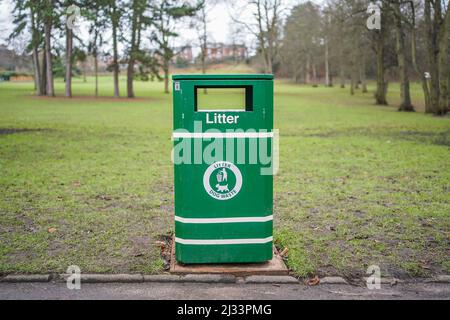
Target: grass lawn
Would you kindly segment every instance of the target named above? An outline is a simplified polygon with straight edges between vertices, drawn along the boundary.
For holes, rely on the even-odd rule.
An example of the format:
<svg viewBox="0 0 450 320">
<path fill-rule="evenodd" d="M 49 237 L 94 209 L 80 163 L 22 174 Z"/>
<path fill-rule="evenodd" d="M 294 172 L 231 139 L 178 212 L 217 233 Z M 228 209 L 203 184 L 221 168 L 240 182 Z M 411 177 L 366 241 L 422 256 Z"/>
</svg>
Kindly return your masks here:
<svg viewBox="0 0 450 320">
<path fill-rule="evenodd" d="M 101 99 L 89 98 L 93 91 L 93 79 L 89 78 L 87 84 L 75 78 L 73 91 L 76 98 L 39 98 L 32 95 L 32 83 L 0 83 L 0 273 L 19 272 L 63 272 L 71 263 L 80 266 L 83 272 L 133 272 L 156 273 L 164 271 L 156 241 L 173 230 L 173 174 L 170 159 L 172 114 L 171 95 L 162 94 L 162 83 L 135 82 L 137 99 L 112 100 L 112 78 L 101 78 Z M 398 113 L 394 107 L 373 106 L 372 93 L 349 96 L 348 89 L 300 86 L 278 80 L 276 84 L 275 127 L 280 129 L 280 172 L 275 178 L 275 239 L 278 246 L 289 248 L 288 265 L 298 275 L 319 274 L 353 276 L 364 274 L 370 264 L 380 265 L 382 273 L 398 277 L 421 276 L 450 272 L 450 119 L 415 113 Z M 389 100 L 394 104 L 398 101 L 398 87 L 392 83 Z M 413 84 L 413 97 L 417 105 L 421 104 L 420 87 Z M 64 83 L 59 79 L 56 84 L 57 95 L 63 95 Z M 125 93 L 125 78 L 120 83 Z"/>
</svg>

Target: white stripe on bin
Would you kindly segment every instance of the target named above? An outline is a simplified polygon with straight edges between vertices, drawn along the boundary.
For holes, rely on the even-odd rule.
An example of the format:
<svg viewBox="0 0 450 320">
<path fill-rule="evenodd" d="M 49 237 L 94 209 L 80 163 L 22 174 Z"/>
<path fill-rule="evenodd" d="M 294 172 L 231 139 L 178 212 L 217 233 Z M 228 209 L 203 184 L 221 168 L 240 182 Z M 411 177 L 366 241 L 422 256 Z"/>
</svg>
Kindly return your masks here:
<svg viewBox="0 0 450 320">
<path fill-rule="evenodd" d="M 180 243 L 178 244 L 193 245 L 218 245 L 241 244 L 261 244 L 268 243 L 274 240 L 272 236 L 270 237 L 264 238 L 242 239 L 210 239 L 206 240 L 194 239 L 184 239 L 176 237 L 175 238 L 175 242 Z"/>
<path fill-rule="evenodd" d="M 195 133 L 187 132 L 173 132 L 172 137 L 173 139 L 184 138 L 273 138 L 274 134 L 273 132 L 199 132 Z"/>
<path fill-rule="evenodd" d="M 273 219 L 273 215 L 269 215 L 271 216 L 259 217 L 248 217 L 226 218 L 185 218 L 177 216 L 175 216 L 175 221 L 182 222 L 180 223 L 197 224 L 203 224 L 226 223 L 242 223 L 265 222 L 272 221 Z"/>
</svg>

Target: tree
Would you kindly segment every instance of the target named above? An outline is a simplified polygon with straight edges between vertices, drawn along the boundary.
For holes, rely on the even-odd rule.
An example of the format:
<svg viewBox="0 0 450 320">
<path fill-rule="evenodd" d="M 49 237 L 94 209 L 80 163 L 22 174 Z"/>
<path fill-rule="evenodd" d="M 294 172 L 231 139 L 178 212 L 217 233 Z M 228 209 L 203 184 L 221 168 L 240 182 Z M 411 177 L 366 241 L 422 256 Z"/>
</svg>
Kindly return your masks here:
<svg viewBox="0 0 450 320">
<path fill-rule="evenodd" d="M 415 111 L 411 101 L 410 91 L 409 76 L 409 69 L 406 57 L 405 36 L 404 17 L 403 13 L 401 9 L 401 0 L 395 0 L 392 2 L 390 2 L 394 18 L 395 25 L 396 45 L 396 52 L 398 68 L 398 71 L 400 82 L 401 103 L 398 109 L 400 111 Z"/>
<path fill-rule="evenodd" d="M 201 70 L 204 75 L 206 72 L 206 63 L 208 38 L 207 31 L 207 17 L 206 4 L 204 4 L 200 9 L 197 16 L 198 22 L 198 35 L 200 46 L 200 54 Z M 205 89 L 204 88 L 206 94 L 206 87 Z"/>
<path fill-rule="evenodd" d="M 411 53 L 412 67 L 416 74 L 421 80 L 423 92 L 424 93 L 425 111 L 427 113 L 431 112 L 430 93 L 429 88 L 428 81 L 424 67 L 419 65 L 417 57 L 418 55 L 417 42 L 417 25 L 416 20 L 417 22 L 415 3 L 412 1 L 408 1 L 410 6 L 411 14 L 411 21 L 409 24 L 411 32 Z"/>
<path fill-rule="evenodd" d="M 388 29 L 385 21 L 386 17 L 385 11 L 382 3 L 380 10 L 381 18 L 381 27 L 379 30 L 375 30 L 375 41 L 376 63 L 376 86 L 375 99 L 377 105 L 387 105 L 386 92 L 387 94 L 387 83 L 385 77 L 385 69 L 386 71 L 385 62 L 385 57 L 386 49 L 385 47 Z"/>
<path fill-rule="evenodd" d="M 254 18 L 253 22 L 248 22 L 232 16 L 233 21 L 242 25 L 248 29 L 256 38 L 258 43 L 258 51 L 263 59 L 265 73 L 274 73 L 274 63 L 277 56 L 280 42 L 280 29 L 282 5 L 282 0 L 251 0 L 246 4 L 244 8 L 239 8 L 238 11 L 244 11 L 247 7 L 251 10 Z"/>
<path fill-rule="evenodd" d="M 449 49 L 450 41 L 450 9 L 447 5 L 447 9 L 443 19 L 441 28 L 440 32 L 439 47 L 439 86 L 440 94 L 439 99 L 438 114 L 444 114 L 450 110 L 450 63 L 449 65 L 450 57 L 450 47 Z"/>
<path fill-rule="evenodd" d="M 118 0 L 106 0 L 106 12 L 108 16 L 111 25 L 112 33 L 112 42 L 113 60 L 112 65 L 114 88 L 114 98 L 120 98 L 119 79 L 119 75 L 120 71 L 118 47 L 119 37 L 120 30 L 119 30 L 121 19 L 123 4 Z"/>
<path fill-rule="evenodd" d="M 364 59 L 364 50 L 363 41 L 365 36 L 364 32 L 365 28 L 364 17 L 362 13 L 366 11 L 365 3 L 359 1 L 347 0 L 346 8 L 349 12 L 348 21 L 348 29 L 351 46 L 349 58 L 350 74 L 350 94 L 354 95 L 355 89 L 359 89 L 359 81 L 365 78 L 365 65 L 362 63 Z"/>
<path fill-rule="evenodd" d="M 39 23 L 38 18 L 39 11 L 34 1 L 17 1 L 14 6 L 12 12 L 14 28 L 8 39 L 10 43 L 15 38 L 20 36 L 26 29 L 30 20 L 31 40 L 27 47 L 27 52 L 32 51 L 33 57 L 34 81 L 36 93 L 38 96 L 42 95 L 41 78 L 41 73 L 39 59 L 39 47 L 42 42 L 38 28 Z"/>
<path fill-rule="evenodd" d="M 349 36 L 350 32 L 349 27 L 350 26 L 348 22 L 351 17 L 346 1 L 339 0 L 329 1 L 326 11 L 327 10 L 331 20 L 330 25 L 334 27 L 328 29 L 329 45 L 333 48 L 332 52 L 335 52 L 335 62 L 338 67 L 336 72 L 339 76 L 340 88 L 345 88 L 346 77 L 347 73 L 348 63 L 345 58 L 347 55 L 351 54 L 352 47 L 348 44 L 351 40 Z"/>
<path fill-rule="evenodd" d="M 98 76 L 98 62 L 99 50 L 103 44 L 103 32 L 106 30 L 108 23 L 107 19 L 105 17 L 105 12 L 108 10 L 106 0 L 96 0 L 98 1 L 88 2 L 87 18 L 90 22 L 89 33 L 92 36 L 89 41 L 88 46 L 88 53 L 93 56 L 94 64 L 95 90 L 94 88 L 95 97 L 98 97 L 99 93 Z"/>
<path fill-rule="evenodd" d="M 80 48 L 76 48 L 73 53 L 73 59 L 72 63 L 75 61 L 81 63 L 82 69 L 83 78 L 83 82 L 87 82 L 86 75 L 86 65 L 88 56 L 86 51 Z"/>
<path fill-rule="evenodd" d="M 134 97 L 133 82 L 135 71 L 134 72 L 135 63 L 138 58 L 142 54 L 140 50 L 141 34 L 142 29 L 145 25 L 149 25 L 152 21 L 151 18 L 145 16 L 144 13 L 147 8 L 147 0 L 133 0 L 131 3 L 131 10 L 130 14 L 131 22 L 131 34 L 130 45 L 128 55 L 127 80 L 127 95 L 130 99 Z"/>
<path fill-rule="evenodd" d="M 434 113 L 437 115 L 444 115 L 449 111 L 450 107 L 448 103 L 450 96 L 449 82 L 450 70 L 449 65 L 450 57 L 449 53 L 450 35 L 450 9 L 448 3 L 446 9 L 442 4 L 438 4 L 439 1 L 435 0 L 434 3 L 434 10 L 435 16 L 433 20 L 438 29 L 437 33 L 438 61 L 439 93 L 438 102 L 434 109 Z M 443 14 L 439 12 L 444 11 Z"/>
<path fill-rule="evenodd" d="M 65 96 L 70 98 L 72 95 L 72 71 L 73 59 L 72 55 L 73 51 L 73 26 L 69 26 L 69 23 L 66 23 L 65 29 L 66 33 L 66 62 L 65 85 Z M 67 6 L 66 11 L 75 8 L 75 12 L 77 7 L 73 6 L 74 5 L 73 1 L 69 0 L 67 2 L 68 8 Z M 70 12 L 66 12 L 69 14 Z"/>
<path fill-rule="evenodd" d="M 323 20 L 323 36 L 324 40 L 325 68 L 325 86 L 330 87 L 332 86 L 331 78 L 330 73 L 330 61 L 329 56 L 330 56 L 329 52 L 330 38 L 330 20 L 331 20 L 329 11 L 324 9 L 323 13 L 324 15 Z"/>
<path fill-rule="evenodd" d="M 42 85 L 42 72 L 40 68 L 39 53 L 39 47 L 42 42 L 41 32 L 39 30 L 40 22 L 41 18 L 39 9 L 37 5 L 36 1 L 30 1 L 29 6 L 31 21 L 31 29 L 32 37 L 30 45 L 31 47 L 33 56 L 34 74 L 36 93 L 39 96 L 45 94 L 45 89 Z"/>
<path fill-rule="evenodd" d="M 15 26 L 9 37 L 10 41 L 22 34 L 29 28 L 31 32 L 31 38 L 27 47 L 27 52 L 32 52 L 34 76 L 36 95 L 46 95 L 46 83 L 43 77 L 45 77 L 45 70 L 41 70 L 45 64 L 41 63 L 39 53 L 40 49 L 43 43 L 42 5 L 41 1 L 34 0 L 29 0 L 27 1 L 16 1 L 12 11 L 13 17 L 13 23 Z"/>
<path fill-rule="evenodd" d="M 171 43 L 172 39 L 179 35 L 174 31 L 175 29 L 173 22 L 185 17 L 192 17 L 203 5 L 203 1 L 194 6 L 184 3 L 178 0 L 160 0 L 160 1 L 152 5 L 151 6 L 155 29 L 152 33 L 151 40 L 158 45 L 158 49 L 156 50 L 156 54 L 161 60 L 160 64 L 164 74 L 164 92 L 169 94 L 169 66 L 171 59 L 175 56 Z"/>
<path fill-rule="evenodd" d="M 449 110 L 448 99 L 449 101 L 448 82 L 449 72 L 448 61 L 450 60 L 449 53 L 449 27 L 450 21 L 449 6 L 446 7 L 438 0 L 433 1 L 429 0 L 425 0 L 424 7 L 424 15 L 425 37 L 429 79 L 423 75 L 422 86 L 424 91 L 426 110 L 427 113 L 432 113 L 436 115 L 443 115 Z M 417 70 L 416 51 L 415 29 L 414 29 L 413 40 L 413 59 L 415 67 Z M 414 3 L 410 3 L 413 11 L 413 29 L 415 26 L 415 16 Z"/>
<path fill-rule="evenodd" d="M 54 90 L 53 69 L 52 60 L 52 56 L 51 49 L 52 51 L 51 36 L 52 27 L 54 16 L 54 10 L 53 12 L 54 4 L 54 0 L 44 0 L 43 11 L 44 29 L 45 49 L 46 83 L 46 96 L 55 96 Z"/>
<path fill-rule="evenodd" d="M 359 73 L 362 89 L 362 93 L 366 93 L 368 92 L 366 78 L 366 53 L 364 49 L 360 51 L 361 52 L 359 68 Z"/>
<path fill-rule="evenodd" d="M 323 51 L 323 39 L 321 33 L 321 17 L 319 7 L 311 2 L 307 2 L 296 6 L 292 9 L 291 14 L 287 17 L 284 29 L 284 38 L 282 42 L 282 55 L 283 62 L 287 64 L 288 72 L 296 82 L 310 83 L 312 74 L 315 82 L 316 74 L 316 66 L 319 62 L 317 59 Z"/>
</svg>

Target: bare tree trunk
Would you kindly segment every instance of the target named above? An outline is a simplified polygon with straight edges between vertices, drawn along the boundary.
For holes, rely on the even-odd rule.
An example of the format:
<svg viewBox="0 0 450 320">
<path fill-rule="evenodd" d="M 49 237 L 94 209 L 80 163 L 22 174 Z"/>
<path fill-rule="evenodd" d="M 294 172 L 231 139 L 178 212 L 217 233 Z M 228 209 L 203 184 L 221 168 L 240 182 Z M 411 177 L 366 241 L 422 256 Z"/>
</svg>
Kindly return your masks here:
<svg viewBox="0 0 450 320">
<path fill-rule="evenodd" d="M 344 54 L 342 44 L 340 44 L 339 47 L 339 74 L 340 84 L 340 88 L 345 88 L 345 71 L 344 58 Z"/>
<path fill-rule="evenodd" d="M 269 65 L 268 56 L 266 45 L 266 38 L 265 34 L 266 34 L 265 30 L 263 28 L 263 18 L 261 8 L 261 0 L 257 0 L 253 2 L 256 6 L 257 10 L 257 12 L 255 16 L 257 20 L 258 30 L 258 39 L 261 52 L 262 57 L 263 55 L 265 73 L 270 73 L 269 69 Z"/>
<path fill-rule="evenodd" d="M 35 58 L 35 54 L 33 51 L 33 75 L 34 73 L 33 79 L 34 85 L 34 89 L 36 93 L 36 95 L 41 95 L 39 94 L 40 88 L 40 87 L 38 84 L 40 80 L 39 77 L 39 71 L 37 67 L 36 67 L 38 64 L 38 60 L 37 62 Z"/>
<path fill-rule="evenodd" d="M 71 29 L 67 27 L 66 28 L 66 65 L 65 86 L 65 96 L 68 97 L 72 97 L 72 57 L 73 37 L 73 33 Z"/>
<path fill-rule="evenodd" d="M 202 74 L 206 74 L 206 64 L 205 53 L 202 53 L 201 56 L 201 68 Z M 206 51 L 205 47 L 202 47 L 202 52 Z"/>
<path fill-rule="evenodd" d="M 98 97 L 99 93 L 98 82 L 98 55 L 96 50 L 95 48 L 94 59 L 94 64 L 95 82 L 95 97 Z"/>
<path fill-rule="evenodd" d="M 165 61 L 163 66 L 164 76 L 164 93 L 169 93 L 169 64 L 168 60 L 167 62 Z"/>
<path fill-rule="evenodd" d="M 314 62 L 312 65 L 313 81 L 313 85 L 316 86 L 317 84 L 317 76 L 316 65 Z"/>
<path fill-rule="evenodd" d="M 430 97 L 430 92 L 428 80 L 424 75 L 422 75 L 421 84 L 422 82 L 422 87 L 424 94 L 425 109 L 425 113 L 432 113 Z"/>
<path fill-rule="evenodd" d="M 309 54 L 306 58 L 306 62 L 305 75 L 305 82 L 306 84 L 310 84 L 311 83 L 310 74 L 310 59 Z"/>
<path fill-rule="evenodd" d="M 343 63 L 342 62 L 340 63 L 339 72 L 340 84 L 340 88 L 345 88 L 345 72 Z"/>
<path fill-rule="evenodd" d="M 201 62 L 202 74 L 206 74 L 206 64 L 207 44 L 207 29 L 206 10 L 204 5 L 201 10 L 201 14 L 202 26 L 201 47 Z"/>
<path fill-rule="evenodd" d="M 34 3 L 33 1 L 31 6 L 30 4 L 31 27 L 32 29 L 32 36 L 33 54 L 34 76 L 35 89 L 38 96 L 42 95 L 42 83 L 40 66 L 39 57 L 39 49 L 38 51 L 39 43 L 39 34 L 37 28 L 34 10 L 35 10 Z"/>
<path fill-rule="evenodd" d="M 449 91 L 450 89 L 450 70 L 449 70 L 447 78 L 447 87 Z M 449 92 L 448 96 L 447 111 L 450 111 L 450 94 Z"/>
<path fill-rule="evenodd" d="M 51 41 L 50 26 L 45 26 L 45 39 L 46 61 L 46 84 L 47 82 L 46 94 L 49 96 L 54 96 L 54 86 L 53 77 L 52 64 L 51 45 Z"/>
<path fill-rule="evenodd" d="M 271 74 L 273 73 L 273 64 L 272 59 L 269 55 L 268 60 L 268 65 L 266 73 Z"/>
<path fill-rule="evenodd" d="M 134 0 L 132 5 L 133 14 L 132 12 L 131 34 L 131 41 L 127 71 L 127 94 L 128 98 L 134 98 L 133 82 L 134 78 L 135 52 L 136 54 L 136 38 L 138 26 L 138 8 L 136 0 Z"/>
<path fill-rule="evenodd" d="M 356 80 L 357 82 L 355 69 L 354 62 L 352 62 L 351 69 L 351 73 L 350 90 L 350 94 L 353 95 L 354 95 L 356 86 Z"/>
<path fill-rule="evenodd" d="M 381 29 L 377 32 L 376 49 L 376 76 L 377 84 L 375 96 L 376 104 L 381 105 L 387 105 L 386 94 L 385 70 L 384 65 L 384 36 L 383 23 Z"/>
<path fill-rule="evenodd" d="M 414 111 L 414 108 L 411 102 L 408 66 L 406 61 L 405 44 L 402 22 L 402 14 L 400 8 L 400 3 L 397 1 L 393 3 L 394 9 L 395 28 L 396 40 L 396 52 L 398 64 L 398 68 L 400 81 L 400 86 L 401 102 L 398 111 Z"/>
<path fill-rule="evenodd" d="M 274 0 L 272 4 L 267 1 L 255 0 L 251 2 L 255 5 L 257 10 L 255 16 L 257 21 L 258 31 L 258 38 L 262 55 L 264 60 L 265 68 L 265 73 L 273 73 L 273 63 L 276 52 L 277 32 L 279 21 L 279 12 L 281 4 L 281 0 Z"/>
<path fill-rule="evenodd" d="M 304 71 L 304 67 L 302 63 L 297 63 L 296 65 L 295 63 L 294 81 L 297 83 L 299 83 L 303 81 Z"/>
<path fill-rule="evenodd" d="M 201 10 L 201 16 L 202 30 L 200 38 L 201 50 L 200 54 L 201 64 L 201 68 L 202 74 L 206 74 L 206 67 L 207 45 L 207 20 L 206 9 L 204 5 Z M 207 94 L 207 88 L 204 88 L 203 91 L 204 94 Z M 235 52 L 233 50 L 233 56 Z"/>
<path fill-rule="evenodd" d="M 135 97 L 133 87 L 134 69 L 134 62 L 133 58 L 130 57 L 127 70 L 127 94 L 128 98 L 133 98 Z"/>
<path fill-rule="evenodd" d="M 38 50 L 37 48 L 33 48 L 33 58 L 34 72 L 36 95 L 40 96 L 43 95 L 42 88 L 42 81 L 40 65 L 39 60 L 39 55 Z"/>
<path fill-rule="evenodd" d="M 117 37 L 118 37 L 117 33 L 119 18 L 117 11 L 117 9 L 115 4 L 114 2 L 112 9 L 112 26 L 113 48 L 113 70 L 114 76 L 113 74 L 114 80 L 114 95 L 115 99 L 120 97 L 119 82 L 119 72 L 118 49 L 117 45 L 118 41 Z"/>
<path fill-rule="evenodd" d="M 450 20 L 450 9 L 447 9 L 441 28 L 440 34 L 439 49 L 439 80 L 440 78 L 439 90 L 440 94 L 439 99 L 439 113 L 444 114 L 448 112 L 448 103 L 450 96 L 450 90 L 448 81 L 450 76 L 450 68 L 449 64 L 450 58 L 449 54 Z"/>
<path fill-rule="evenodd" d="M 329 54 L 328 39 L 326 39 L 325 46 L 325 85 L 328 87 L 332 86 L 331 85 L 329 67 Z"/>
<path fill-rule="evenodd" d="M 46 63 L 47 59 L 46 58 L 46 53 L 44 49 L 42 53 L 41 79 L 41 89 L 42 95 L 46 95 L 47 93 L 47 79 L 46 72 L 47 68 Z"/>
<path fill-rule="evenodd" d="M 430 99 L 430 95 L 429 91 L 428 82 L 423 71 L 419 69 L 417 62 L 416 33 L 416 24 L 415 7 L 413 2 L 409 2 L 412 14 L 411 16 L 412 18 L 411 41 L 411 51 L 412 65 L 414 70 L 421 80 L 422 88 L 424 96 L 425 110 L 426 114 L 431 112 Z"/>
<path fill-rule="evenodd" d="M 430 102 L 430 106 L 431 110 L 426 111 L 431 112 L 437 114 L 439 113 L 439 80 L 438 59 L 438 55 L 437 38 L 438 34 L 436 18 L 440 16 L 440 12 L 436 12 L 436 8 L 434 8 L 434 18 L 432 22 L 431 15 L 431 0 L 425 0 L 425 7 L 424 11 L 426 30 L 427 37 L 426 38 L 427 55 L 429 67 L 431 78 L 429 81 Z"/>
<path fill-rule="evenodd" d="M 52 20 L 52 16 L 51 12 L 46 12 L 44 27 L 45 40 L 46 64 L 46 82 L 47 86 L 46 91 L 47 96 L 54 96 L 54 88 L 53 73 L 52 66 L 51 43 L 51 36 Z M 49 11 L 53 11 L 53 0 L 48 0 L 46 5 L 48 5 L 46 9 Z"/>
<path fill-rule="evenodd" d="M 366 58 L 364 52 L 363 52 L 361 56 L 361 63 L 359 68 L 360 74 L 361 83 L 362 87 L 362 91 L 363 93 L 367 93 L 368 92 L 367 88 L 366 77 Z"/>
<path fill-rule="evenodd" d="M 201 52 L 202 50 L 201 57 L 201 62 L 202 74 L 206 74 L 206 55 L 207 45 L 206 42 L 203 46 L 202 44 Z M 207 90 L 206 86 L 203 90 L 203 93 L 206 94 L 207 94 Z"/>
<path fill-rule="evenodd" d="M 355 91 L 355 89 L 358 89 L 357 66 L 357 56 L 359 49 L 357 37 L 359 36 L 357 34 L 354 29 L 352 36 L 352 43 L 353 47 L 352 52 L 350 58 L 350 70 L 351 74 L 350 93 L 352 95 L 354 95 Z"/>
</svg>

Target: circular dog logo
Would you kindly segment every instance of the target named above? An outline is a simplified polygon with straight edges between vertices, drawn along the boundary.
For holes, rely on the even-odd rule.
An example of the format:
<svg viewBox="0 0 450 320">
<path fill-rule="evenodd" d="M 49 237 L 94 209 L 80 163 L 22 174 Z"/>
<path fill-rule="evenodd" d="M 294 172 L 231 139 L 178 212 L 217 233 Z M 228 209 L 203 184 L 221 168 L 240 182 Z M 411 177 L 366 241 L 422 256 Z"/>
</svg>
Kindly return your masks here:
<svg viewBox="0 0 450 320">
<path fill-rule="evenodd" d="M 204 187 L 207 193 L 212 197 L 218 200 L 228 200 L 232 198 L 238 194 L 242 186 L 242 175 L 240 171 L 237 166 L 230 162 L 224 161 L 219 161 L 210 165 L 206 170 L 204 174 L 203 181 Z"/>
</svg>

